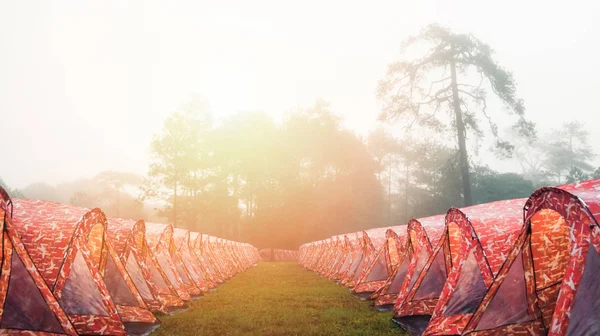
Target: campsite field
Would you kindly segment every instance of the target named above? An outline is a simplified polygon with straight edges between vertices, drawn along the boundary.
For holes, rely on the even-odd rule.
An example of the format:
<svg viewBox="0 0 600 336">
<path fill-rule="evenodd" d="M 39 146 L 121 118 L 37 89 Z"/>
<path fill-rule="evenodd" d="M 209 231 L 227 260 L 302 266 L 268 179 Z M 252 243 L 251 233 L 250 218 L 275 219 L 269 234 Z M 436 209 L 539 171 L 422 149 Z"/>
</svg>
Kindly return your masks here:
<svg viewBox="0 0 600 336">
<path fill-rule="evenodd" d="M 290 262 L 262 262 L 245 272 L 237 275 L 204 297 L 192 303 L 190 310 L 171 316 L 160 316 L 163 325 L 152 335 L 321 335 L 403 335 L 402 330 L 394 326 L 391 320 L 391 313 L 383 313 L 375 311 L 368 301 L 361 301 L 350 293 L 346 288 Z"/>
</svg>

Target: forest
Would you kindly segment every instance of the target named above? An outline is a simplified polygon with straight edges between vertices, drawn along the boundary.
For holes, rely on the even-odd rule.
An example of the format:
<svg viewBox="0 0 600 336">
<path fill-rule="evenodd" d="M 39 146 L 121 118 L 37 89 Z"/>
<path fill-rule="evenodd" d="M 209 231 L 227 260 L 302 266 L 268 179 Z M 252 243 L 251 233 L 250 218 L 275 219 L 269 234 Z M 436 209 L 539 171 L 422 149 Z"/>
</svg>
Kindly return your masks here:
<svg viewBox="0 0 600 336">
<path fill-rule="evenodd" d="M 525 103 L 518 95 L 512 74 L 497 63 L 491 47 L 470 35 L 457 34 L 433 24 L 403 43 L 403 50 L 417 47 L 415 52 L 390 65 L 377 87 L 377 96 L 382 106 L 379 126 L 363 136 L 344 126 L 344 121 L 324 99 L 317 99 L 314 105 L 288 112 L 280 121 L 263 112 L 238 113 L 218 121 L 206 101 L 190 100 L 165 120 L 162 129 L 149 145 L 151 162 L 145 176 L 126 172 L 104 171 L 91 178 L 79 179 L 54 186 L 41 182 L 13 190 L 3 180 L 0 184 L 13 196 L 56 201 L 86 207 L 100 207 L 110 216 L 172 223 L 176 226 L 253 244 L 257 247 L 296 248 L 303 243 L 362 229 L 406 224 L 410 218 L 445 213 L 450 206 L 458 207 L 511 198 L 527 197 L 538 187 L 600 177 L 600 168 L 594 165 L 595 154 L 585 125 L 574 119 L 556 129 L 540 130 L 526 118 Z M 498 173 L 480 159 L 480 151 L 493 152 L 496 159 L 517 162 L 521 171 Z M 496 123 L 499 116 L 513 120 L 513 126 L 503 127 Z"/>
</svg>

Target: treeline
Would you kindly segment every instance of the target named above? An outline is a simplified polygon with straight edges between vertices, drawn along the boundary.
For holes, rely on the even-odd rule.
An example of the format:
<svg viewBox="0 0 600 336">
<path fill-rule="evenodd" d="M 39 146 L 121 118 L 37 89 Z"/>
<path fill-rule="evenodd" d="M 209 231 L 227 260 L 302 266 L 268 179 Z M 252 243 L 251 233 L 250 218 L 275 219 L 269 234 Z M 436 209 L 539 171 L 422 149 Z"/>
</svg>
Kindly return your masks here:
<svg viewBox="0 0 600 336">
<path fill-rule="evenodd" d="M 431 136 L 425 129 L 413 129 L 413 137 L 397 138 L 381 126 L 363 139 L 342 126 L 342 120 L 331 112 L 326 102 L 318 101 L 313 107 L 290 113 L 279 123 L 264 113 L 243 113 L 232 116 L 216 124 L 208 109 L 200 102 L 191 103 L 169 117 L 151 144 L 152 160 L 147 177 L 121 172 L 102 172 L 90 179 L 81 179 L 53 186 L 42 183 L 35 183 L 21 190 L 11 189 L 0 179 L 0 183 L 12 196 L 56 201 L 86 207 L 100 207 L 110 216 L 174 223 L 178 226 L 228 238 L 251 242 L 260 247 L 296 248 L 299 244 L 337 234 L 375 227 L 406 224 L 409 218 L 444 213 L 450 206 L 462 206 L 463 194 L 457 148 L 450 145 L 447 138 Z M 524 168 L 522 173 L 499 173 L 472 160 L 471 175 L 472 196 L 474 204 L 528 196 L 540 185 L 552 185 L 600 176 L 600 170 L 589 163 L 594 156 L 583 125 L 568 122 L 560 128 L 541 135 L 538 140 L 530 141 L 512 134 L 510 138 L 515 147 L 513 158 Z"/>
<path fill-rule="evenodd" d="M 249 113 L 232 116 L 218 125 L 214 125 L 210 113 L 200 104 L 191 104 L 168 118 L 161 133 L 152 142 L 152 159 L 144 197 L 166 201 L 161 213 L 178 226 L 250 242 L 260 247 L 296 247 L 301 243 L 338 233 L 381 225 L 384 202 L 382 188 L 375 177 L 376 165 L 361 138 L 341 127 L 341 120 L 332 113 L 326 102 L 318 101 L 313 107 L 288 114 L 281 123 L 276 123 L 264 113 Z"/>
</svg>

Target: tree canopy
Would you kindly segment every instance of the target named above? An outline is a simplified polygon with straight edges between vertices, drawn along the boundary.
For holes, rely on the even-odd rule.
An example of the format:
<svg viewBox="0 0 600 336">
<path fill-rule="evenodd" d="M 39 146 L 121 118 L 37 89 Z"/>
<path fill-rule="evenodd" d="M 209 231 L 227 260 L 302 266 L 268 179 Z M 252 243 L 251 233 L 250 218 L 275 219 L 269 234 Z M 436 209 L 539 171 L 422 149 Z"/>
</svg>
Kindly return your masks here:
<svg viewBox="0 0 600 336">
<path fill-rule="evenodd" d="M 512 155 L 513 145 L 500 137 L 497 125 L 490 115 L 488 108 L 489 93 L 495 95 L 509 112 L 517 118 L 514 127 L 523 136 L 533 137 L 535 133 L 533 124 L 525 119 L 525 109 L 523 101 L 516 95 L 516 84 L 512 74 L 496 63 L 491 47 L 471 35 L 453 33 L 447 29 L 436 25 L 430 25 L 419 34 L 405 40 L 402 46 L 405 54 L 407 59 L 390 64 L 387 74 L 378 86 L 378 96 L 383 102 L 383 108 L 379 119 L 386 121 L 401 121 L 408 127 L 415 125 L 433 129 L 439 132 L 449 131 L 455 134 L 458 148 L 463 198 L 465 205 L 472 205 L 470 174 L 466 140 L 469 134 L 479 137 L 485 135 L 479 121 L 486 120 L 499 152 L 504 155 Z"/>
</svg>

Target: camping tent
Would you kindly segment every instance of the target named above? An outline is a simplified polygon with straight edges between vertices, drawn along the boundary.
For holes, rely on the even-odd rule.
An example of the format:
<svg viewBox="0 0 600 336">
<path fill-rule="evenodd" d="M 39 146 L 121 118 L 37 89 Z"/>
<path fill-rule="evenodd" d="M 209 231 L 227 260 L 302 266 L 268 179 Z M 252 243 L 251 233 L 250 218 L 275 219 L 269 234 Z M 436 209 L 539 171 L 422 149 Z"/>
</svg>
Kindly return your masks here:
<svg viewBox="0 0 600 336">
<path fill-rule="evenodd" d="M 97 266 L 107 264 L 106 217 L 99 209 L 90 210 L 53 202 L 13 199 L 14 207 L 12 222 L 21 236 L 23 243 L 33 262 L 79 334 L 124 335 L 126 332 L 114 302 L 106 285 L 101 272 L 104 267 Z"/>
<path fill-rule="evenodd" d="M 373 304 L 381 310 L 391 310 L 392 303 L 386 302 L 387 304 L 383 305 L 384 297 L 387 298 L 386 293 L 392 280 L 397 277 L 403 279 L 406 272 L 406 269 L 400 269 L 400 273 L 398 273 L 399 267 L 407 265 L 408 255 L 407 249 L 406 226 L 400 226 L 391 228 L 386 231 L 386 239 L 383 246 L 382 253 L 384 253 L 388 272 L 388 276 L 384 283 L 368 298 L 373 299 L 378 299 L 382 295 L 382 299 Z M 384 301 L 392 300 L 389 298 Z M 397 232 L 401 233 L 399 236 Z"/>
<path fill-rule="evenodd" d="M 191 295 L 199 295 L 200 292 L 183 268 L 182 264 L 177 262 L 180 260 L 174 256 L 173 251 L 175 246 L 172 238 L 173 234 L 173 226 L 165 224 L 146 223 L 146 241 L 150 251 L 153 253 L 161 269 L 167 277 L 168 281 L 172 284 L 180 298 L 184 301 L 188 301 L 192 300 Z"/>
<path fill-rule="evenodd" d="M 416 280 L 424 264 L 432 253 L 442 234 L 444 226 L 445 215 L 440 215 L 418 219 L 411 219 L 406 229 L 407 230 L 405 252 L 404 256 L 397 267 L 394 273 L 389 277 L 380 294 L 375 301 L 374 305 L 381 310 L 387 310 L 396 303 L 400 292 L 406 293 L 414 282 L 410 279 Z"/>
<path fill-rule="evenodd" d="M 533 193 L 525 205 L 524 224 L 518 239 L 494 282 L 463 332 L 477 331 L 481 334 L 503 334 L 533 332 L 551 335 L 594 335 L 600 333 L 600 319 L 599 312 L 600 293 L 597 287 L 597 272 L 600 268 L 600 180 L 593 180 L 552 188 L 542 188 Z"/>
<path fill-rule="evenodd" d="M 190 231 L 178 228 L 175 228 L 173 236 L 175 245 L 183 265 L 198 288 L 203 292 L 208 291 L 211 287 L 206 279 L 202 270 L 190 246 Z"/>
<path fill-rule="evenodd" d="M 348 235 L 343 235 L 343 239 L 341 248 L 342 250 L 342 258 L 332 273 L 331 278 L 339 282 L 345 274 L 349 268 L 353 257 L 352 252 L 352 246 L 348 237 Z"/>
<path fill-rule="evenodd" d="M 323 270 L 323 275 L 329 278 L 333 278 L 332 275 L 339 266 L 339 264 L 343 262 L 344 252 L 344 247 L 343 249 L 345 235 L 338 235 L 333 237 L 333 241 L 331 258 L 329 262 Z"/>
<path fill-rule="evenodd" d="M 364 246 L 366 246 L 365 262 L 357 283 L 352 292 L 362 298 L 367 298 L 382 287 L 392 272 L 393 272 L 392 265 L 388 264 L 388 258 L 385 246 L 386 238 L 386 231 L 392 227 L 379 228 L 363 231 Z M 406 231 L 402 230 L 398 233 L 401 239 L 405 239 Z"/>
<path fill-rule="evenodd" d="M 452 208 L 446 213 L 444 237 L 439 242 L 400 307 L 396 312 L 394 320 L 409 331 L 422 331 L 426 328 L 425 333 L 448 333 L 453 334 L 458 330 L 463 329 L 499 270 L 508 252 L 514 243 L 521 227 L 523 199 L 500 201 L 458 209 Z"/>
<path fill-rule="evenodd" d="M 307 253 L 306 268 L 312 271 L 316 271 L 316 268 L 319 263 L 321 258 L 323 257 L 323 253 L 325 248 L 325 241 L 323 240 L 319 240 L 321 241 L 314 242 L 312 248 L 311 246 L 310 251 L 311 252 Z"/>
<path fill-rule="evenodd" d="M 173 313 L 186 307 L 185 304 L 178 294 L 176 288 L 160 265 L 157 258 L 154 253 L 147 244 L 146 233 L 146 225 L 144 221 L 135 221 L 111 218 L 110 217 L 109 222 L 115 225 L 109 225 L 109 238 L 116 242 L 115 246 L 120 256 L 126 264 L 129 272 L 133 279 L 137 279 L 140 284 L 138 288 L 143 288 L 143 284 L 135 268 L 134 260 L 138 262 L 144 278 L 149 286 L 151 293 L 154 299 L 145 291 L 139 290 L 146 302 L 153 311 L 159 311 L 167 313 Z"/>
<path fill-rule="evenodd" d="M 153 280 L 149 269 L 149 265 L 146 265 L 143 251 L 147 248 L 145 242 L 145 224 L 143 220 L 138 221 L 115 218 L 109 218 L 108 233 L 108 237 L 119 257 L 125 265 L 128 272 L 146 304 L 153 311 L 167 313 L 168 311 L 164 301 L 160 298 L 158 285 Z"/>
<path fill-rule="evenodd" d="M 325 239 L 322 249 L 323 254 L 320 258 L 315 268 L 315 272 L 321 273 L 322 274 L 327 265 L 330 265 L 332 257 L 335 252 L 334 245 L 334 241 L 332 237 Z"/>
<path fill-rule="evenodd" d="M 12 223 L 12 202 L 6 192 L 0 186 L 0 229 L 2 233 L 2 241 L 0 279 L 0 307 L 4 308 L 0 312 L 0 334 L 23 333 L 39 333 L 71 335 L 77 335 L 75 328 L 51 292 L 43 278 L 34 265 Z"/>
<path fill-rule="evenodd" d="M 227 279 L 226 276 L 221 269 L 217 261 L 210 243 L 209 240 L 209 236 L 205 234 L 200 234 L 200 242 L 196 244 L 199 245 L 201 249 L 201 255 L 208 270 L 218 283 L 223 283 Z"/>
<path fill-rule="evenodd" d="M 349 287 L 354 287 L 347 284 L 353 279 L 353 278 L 356 273 L 359 272 L 361 263 L 364 255 L 363 250 L 363 246 L 360 239 L 358 233 L 351 233 L 345 235 L 348 242 L 348 254 L 350 258 L 349 265 L 347 269 L 343 273 L 340 277 L 340 284 Z"/>
<path fill-rule="evenodd" d="M 99 263 L 95 265 L 100 270 L 103 275 L 103 279 L 116 306 L 127 332 L 131 335 L 147 334 L 151 332 L 160 325 L 159 321 L 154 316 L 145 302 L 141 292 L 147 297 L 152 296 L 145 280 L 141 274 L 132 272 L 138 271 L 137 264 L 134 259 L 130 259 L 130 263 L 124 262 L 119 254 L 113 244 L 114 240 L 110 239 L 109 231 L 107 231 L 105 240 L 106 250 L 106 256 L 101 259 Z M 137 284 L 132 276 L 132 274 L 137 277 Z M 122 244 L 118 247 L 122 251 Z M 106 223 L 116 223 L 114 221 Z M 131 269 L 132 273 L 128 271 Z"/>
<path fill-rule="evenodd" d="M 198 267 L 202 270 L 204 276 L 208 286 L 211 289 L 216 287 L 220 280 L 215 273 L 214 269 L 210 269 L 209 266 L 212 267 L 206 258 L 202 256 L 202 247 L 203 243 L 201 234 L 197 232 L 190 232 L 190 244 L 191 250 L 196 258 Z"/>
</svg>

